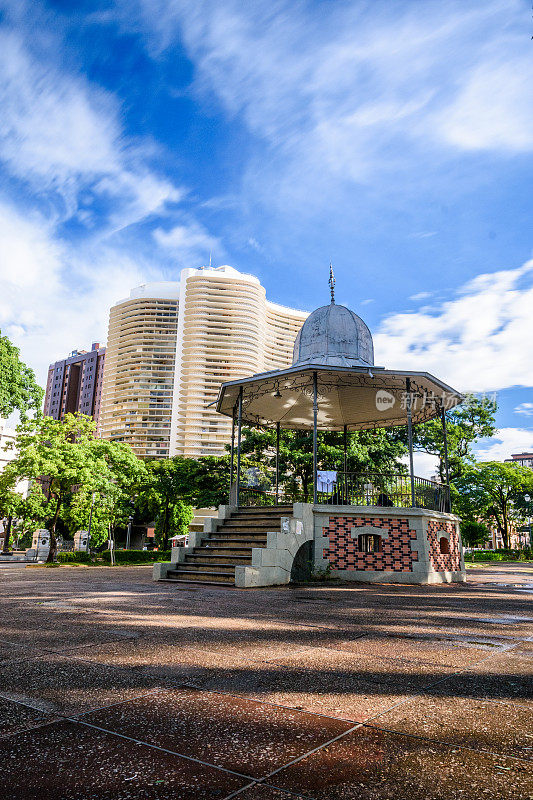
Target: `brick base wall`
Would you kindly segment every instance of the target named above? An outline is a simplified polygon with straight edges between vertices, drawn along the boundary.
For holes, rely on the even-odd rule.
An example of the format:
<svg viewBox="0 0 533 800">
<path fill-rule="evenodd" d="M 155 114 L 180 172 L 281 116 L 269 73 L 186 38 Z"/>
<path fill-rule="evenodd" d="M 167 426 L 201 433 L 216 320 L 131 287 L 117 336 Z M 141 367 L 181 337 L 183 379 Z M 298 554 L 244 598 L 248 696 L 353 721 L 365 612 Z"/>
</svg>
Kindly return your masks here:
<svg viewBox="0 0 533 800">
<path fill-rule="evenodd" d="M 418 552 L 411 550 L 411 541 L 417 538 L 416 531 L 410 528 L 408 519 L 403 518 L 376 518 L 368 516 L 329 516 L 329 526 L 323 528 L 323 536 L 329 539 L 329 548 L 324 548 L 323 555 L 333 570 L 354 570 L 412 572 L 413 562 L 418 560 Z M 369 527 L 376 528 L 376 535 L 382 533 L 382 552 L 365 553 L 358 550 L 358 529 Z"/>
<path fill-rule="evenodd" d="M 444 523 L 437 520 L 429 520 L 427 526 L 427 533 L 429 548 L 429 557 L 431 565 L 435 571 L 456 571 L 460 570 L 461 557 L 458 532 L 454 524 L 448 522 Z M 444 532 L 448 535 L 450 554 L 444 554 L 440 552 L 440 542 Z"/>
</svg>

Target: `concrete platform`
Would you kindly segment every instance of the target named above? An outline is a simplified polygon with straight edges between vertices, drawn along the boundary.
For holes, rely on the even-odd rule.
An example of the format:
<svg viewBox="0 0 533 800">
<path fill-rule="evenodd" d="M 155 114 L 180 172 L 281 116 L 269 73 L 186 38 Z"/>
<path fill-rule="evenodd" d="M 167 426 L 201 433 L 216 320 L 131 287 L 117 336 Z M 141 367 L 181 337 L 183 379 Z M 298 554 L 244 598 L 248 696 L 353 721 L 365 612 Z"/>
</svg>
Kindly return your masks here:
<svg viewBox="0 0 533 800">
<path fill-rule="evenodd" d="M 517 800 L 533 796 L 531 734 L 533 646 L 533 565 L 499 565 L 468 570 L 468 583 L 429 585 L 328 584 L 240 590 L 235 588 L 151 582 L 151 567 L 61 568 L 4 572 L 0 586 L 0 733 L 4 763 L 3 788 L 5 797 L 28 800 L 153 799 L 286 800 L 297 797 L 319 800 L 372 800 L 444 798 Z"/>
</svg>

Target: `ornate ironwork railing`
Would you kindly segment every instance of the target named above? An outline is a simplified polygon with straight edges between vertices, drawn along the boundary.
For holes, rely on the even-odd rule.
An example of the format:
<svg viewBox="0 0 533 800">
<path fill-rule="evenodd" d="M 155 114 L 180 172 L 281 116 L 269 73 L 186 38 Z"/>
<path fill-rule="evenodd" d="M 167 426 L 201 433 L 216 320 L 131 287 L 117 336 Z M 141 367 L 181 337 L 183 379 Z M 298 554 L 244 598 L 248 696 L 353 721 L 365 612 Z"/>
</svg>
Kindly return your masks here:
<svg viewBox="0 0 533 800">
<path fill-rule="evenodd" d="M 431 480 L 414 476 L 414 504 L 412 498 L 411 475 L 398 473 L 384 474 L 375 472 L 363 473 L 338 472 L 336 482 L 326 490 L 322 489 L 318 490 L 318 502 L 330 504 L 407 508 L 411 506 L 446 512 L 450 510 L 450 500 L 449 487 Z"/>
<path fill-rule="evenodd" d="M 415 507 L 444 512 L 451 511 L 449 486 L 424 478 L 414 476 L 414 504 L 412 496 L 411 475 L 399 473 L 386 474 L 374 472 L 361 473 L 337 472 L 335 481 L 327 489 L 320 485 L 317 494 L 317 501 L 321 504 L 405 508 Z M 268 506 L 298 502 L 312 502 L 312 496 L 305 498 L 302 491 L 289 490 L 280 483 L 278 493 L 272 488 L 262 488 L 245 486 L 241 484 L 239 492 L 239 507 Z M 232 486 L 232 501 L 235 505 L 237 501 L 235 490 Z"/>
</svg>

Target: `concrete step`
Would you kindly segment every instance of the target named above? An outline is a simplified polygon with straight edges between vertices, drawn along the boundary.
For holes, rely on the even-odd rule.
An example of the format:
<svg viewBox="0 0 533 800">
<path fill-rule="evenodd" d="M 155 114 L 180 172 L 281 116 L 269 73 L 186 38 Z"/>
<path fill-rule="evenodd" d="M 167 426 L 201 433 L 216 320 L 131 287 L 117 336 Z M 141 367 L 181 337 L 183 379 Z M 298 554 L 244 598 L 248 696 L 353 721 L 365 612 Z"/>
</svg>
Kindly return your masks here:
<svg viewBox="0 0 533 800">
<path fill-rule="evenodd" d="M 207 547 L 196 547 L 193 551 L 193 555 L 204 554 L 206 551 L 213 554 L 213 555 L 222 556 L 229 558 L 233 556 L 246 556 L 251 554 L 252 547 L 242 546 L 244 547 L 240 547 L 223 546 L 221 547 L 210 545 Z"/>
<path fill-rule="evenodd" d="M 165 578 L 159 579 L 163 582 L 167 582 L 188 585 L 192 583 L 195 585 L 217 586 L 227 588 L 231 588 L 234 584 L 234 582 L 219 581 L 211 580 L 191 580 L 186 578 L 182 579 L 173 577 L 171 578 Z"/>
<path fill-rule="evenodd" d="M 199 571 L 204 572 L 220 572 L 224 573 L 228 570 L 234 570 L 234 564 L 228 564 L 226 561 L 226 565 L 221 567 L 216 562 L 212 563 L 201 564 L 186 561 L 177 564 L 175 568 L 180 571 L 183 570 L 189 570 L 195 572 Z"/>
<path fill-rule="evenodd" d="M 293 511 L 293 505 L 278 505 L 276 506 L 269 506 L 247 507 L 242 507 L 233 512 L 235 514 L 254 514 L 276 513 L 285 514 Z"/>
<path fill-rule="evenodd" d="M 224 522 L 223 527 L 224 529 L 231 528 L 238 530 L 243 529 L 270 529 L 273 527 L 279 530 L 281 523 L 281 517 L 271 517 L 266 519 L 260 518 L 256 519 L 235 519 L 231 518 L 230 520 Z"/>
<path fill-rule="evenodd" d="M 191 581 L 199 581 L 204 582 L 212 580 L 217 582 L 234 584 L 235 580 L 235 572 L 233 567 L 231 570 L 212 570 L 208 568 L 196 569 L 193 567 L 183 567 L 181 566 L 174 570 L 168 570 L 167 576 L 174 578 Z"/>
<path fill-rule="evenodd" d="M 216 566 L 217 569 L 231 569 L 237 565 L 251 563 L 252 559 L 251 554 L 247 556 L 234 556 L 229 559 L 228 556 L 204 555 L 200 554 L 188 555 L 183 563 L 184 567 L 202 565 Z"/>
<path fill-rule="evenodd" d="M 257 547 L 266 546 L 268 537 L 259 535 L 255 536 L 251 535 L 244 535 L 240 537 L 232 535 L 224 536 L 219 534 L 215 539 L 212 534 L 209 540 L 204 540 L 203 546 L 207 544 L 214 547 L 225 546 L 238 546 Z"/>
<path fill-rule="evenodd" d="M 278 522 L 267 523 L 259 525 L 254 525 L 249 523 L 245 526 L 225 525 L 220 527 L 215 531 L 209 534 L 211 535 L 209 536 L 221 533 L 224 534 L 236 535 L 247 534 L 257 534 L 265 536 L 268 532 L 275 531 L 280 531 L 280 523 Z"/>
</svg>

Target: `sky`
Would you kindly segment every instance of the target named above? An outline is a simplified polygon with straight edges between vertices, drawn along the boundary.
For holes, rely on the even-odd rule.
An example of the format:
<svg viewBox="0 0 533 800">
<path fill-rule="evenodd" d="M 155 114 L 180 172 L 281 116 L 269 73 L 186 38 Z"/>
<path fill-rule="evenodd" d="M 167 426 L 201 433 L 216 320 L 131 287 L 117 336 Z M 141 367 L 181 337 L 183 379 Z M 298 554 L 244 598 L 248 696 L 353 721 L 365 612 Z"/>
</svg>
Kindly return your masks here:
<svg viewBox="0 0 533 800">
<path fill-rule="evenodd" d="M 47 364 L 95 341 L 105 342 L 109 307 L 143 281 L 178 279 L 182 267 L 227 264 L 258 276 L 272 301 L 307 310 L 328 302 L 328 262 L 334 262 L 337 300 L 359 313 L 373 330 L 377 365 L 427 370 L 461 391 L 497 394 L 499 435 L 479 447 L 480 458 L 499 458 L 533 448 L 533 226 L 532 221 L 533 137 L 532 22 L 530 0 L 313 0 L 79 0 L 0 0 L 0 325 L 44 383 Z"/>
</svg>

